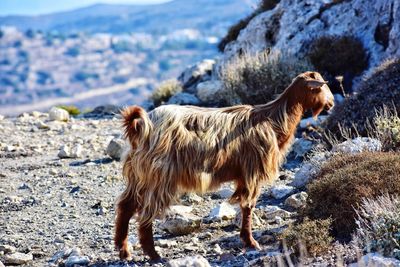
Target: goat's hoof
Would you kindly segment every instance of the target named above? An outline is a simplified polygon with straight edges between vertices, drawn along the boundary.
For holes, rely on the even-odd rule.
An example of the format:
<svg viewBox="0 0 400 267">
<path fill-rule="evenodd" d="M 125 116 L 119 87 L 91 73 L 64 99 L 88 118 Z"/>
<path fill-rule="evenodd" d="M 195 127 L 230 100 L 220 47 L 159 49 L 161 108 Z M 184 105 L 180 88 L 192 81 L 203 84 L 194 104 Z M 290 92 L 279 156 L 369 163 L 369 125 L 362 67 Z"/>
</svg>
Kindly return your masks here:
<svg viewBox="0 0 400 267">
<path fill-rule="evenodd" d="M 249 242 L 250 243 L 245 244 L 244 249 L 245 251 L 252 250 L 258 250 L 256 251 L 262 250 L 261 245 L 260 247 L 259 243 L 255 240 L 254 239 Z"/>
<path fill-rule="evenodd" d="M 122 260 L 130 260 L 131 258 L 131 254 L 128 250 L 127 248 L 121 248 L 119 251 L 119 258 Z"/>
<path fill-rule="evenodd" d="M 166 260 L 165 260 L 159 256 L 157 257 L 151 257 L 149 263 L 152 264 L 161 264 L 159 263 L 164 264 L 166 263 Z"/>
</svg>

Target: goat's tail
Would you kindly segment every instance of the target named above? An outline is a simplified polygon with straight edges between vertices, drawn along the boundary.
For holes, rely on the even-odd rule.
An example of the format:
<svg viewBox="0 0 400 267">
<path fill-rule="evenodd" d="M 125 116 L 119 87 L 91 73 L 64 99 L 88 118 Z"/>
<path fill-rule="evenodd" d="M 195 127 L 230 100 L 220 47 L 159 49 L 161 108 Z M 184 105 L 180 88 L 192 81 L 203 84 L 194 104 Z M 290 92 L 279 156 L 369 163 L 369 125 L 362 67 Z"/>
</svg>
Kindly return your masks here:
<svg viewBox="0 0 400 267">
<path fill-rule="evenodd" d="M 146 111 L 142 108 L 138 106 L 131 106 L 122 110 L 121 113 L 123 120 L 124 134 L 131 144 L 133 148 L 136 148 L 138 144 L 148 140 L 152 129 L 153 125 Z"/>
</svg>

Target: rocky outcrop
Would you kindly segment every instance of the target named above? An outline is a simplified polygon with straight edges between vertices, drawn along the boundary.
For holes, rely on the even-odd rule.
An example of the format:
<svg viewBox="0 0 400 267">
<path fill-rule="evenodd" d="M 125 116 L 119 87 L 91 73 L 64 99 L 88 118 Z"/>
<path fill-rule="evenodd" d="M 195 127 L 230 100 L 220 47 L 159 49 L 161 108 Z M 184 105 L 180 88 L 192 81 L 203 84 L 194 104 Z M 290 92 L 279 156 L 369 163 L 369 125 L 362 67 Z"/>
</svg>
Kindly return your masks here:
<svg viewBox="0 0 400 267">
<path fill-rule="evenodd" d="M 241 32 L 236 41 L 230 43 L 225 47 L 223 62 L 243 52 L 255 53 L 270 48 L 299 55 L 303 55 L 311 41 L 323 35 L 353 35 L 359 38 L 368 51 L 370 58 L 370 67 L 376 66 L 382 59 L 395 55 L 400 56 L 400 2 L 396 0 L 371 1 L 357 0 L 350 1 L 342 0 L 336 1 L 314 0 L 304 1 L 282 0 L 273 10 L 267 11 L 255 17 Z"/>
</svg>

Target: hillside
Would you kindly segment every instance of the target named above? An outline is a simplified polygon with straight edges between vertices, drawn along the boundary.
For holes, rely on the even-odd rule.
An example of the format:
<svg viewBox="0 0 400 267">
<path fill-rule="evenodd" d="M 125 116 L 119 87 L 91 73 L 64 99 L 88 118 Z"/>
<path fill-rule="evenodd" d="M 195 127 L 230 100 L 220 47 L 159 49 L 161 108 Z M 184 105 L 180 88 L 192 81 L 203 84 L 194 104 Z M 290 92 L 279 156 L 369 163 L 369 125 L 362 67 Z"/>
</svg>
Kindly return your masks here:
<svg viewBox="0 0 400 267">
<path fill-rule="evenodd" d="M 23 31 L 30 29 L 45 31 L 58 31 L 65 34 L 77 32 L 94 33 L 109 33 L 116 34 L 136 32 L 144 32 L 150 34 L 166 34 L 180 29 L 189 28 L 194 28 L 203 33 L 212 34 L 222 34 L 228 26 L 251 11 L 250 6 L 243 1 L 239 0 L 217 0 L 215 1 L 203 0 L 196 1 L 192 0 L 177 0 L 156 5 L 119 5 L 99 4 L 84 8 L 66 12 L 37 16 L 12 16 L 0 17 L 0 25 L 14 26 Z"/>
</svg>

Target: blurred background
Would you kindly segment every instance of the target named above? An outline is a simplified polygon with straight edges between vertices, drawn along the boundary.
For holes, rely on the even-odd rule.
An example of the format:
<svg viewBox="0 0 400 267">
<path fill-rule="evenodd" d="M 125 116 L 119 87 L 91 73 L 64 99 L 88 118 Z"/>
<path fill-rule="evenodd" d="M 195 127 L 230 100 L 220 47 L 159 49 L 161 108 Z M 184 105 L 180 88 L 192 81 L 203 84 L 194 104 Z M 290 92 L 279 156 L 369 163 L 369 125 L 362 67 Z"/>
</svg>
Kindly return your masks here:
<svg viewBox="0 0 400 267">
<path fill-rule="evenodd" d="M 45 110 L 54 105 L 75 105 L 82 110 L 88 110 L 100 105 L 109 104 L 119 105 L 132 104 L 143 104 L 159 81 L 178 77 L 181 72 L 190 65 L 207 58 L 215 58 L 218 54 L 217 44 L 231 25 L 252 12 L 258 1 L 252 0 L 168 0 L 73 0 L 63 1 L 41 0 L 1 0 L 0 5 L 0 114 L 13 115 L 32 110 Z"/>
</svg>

